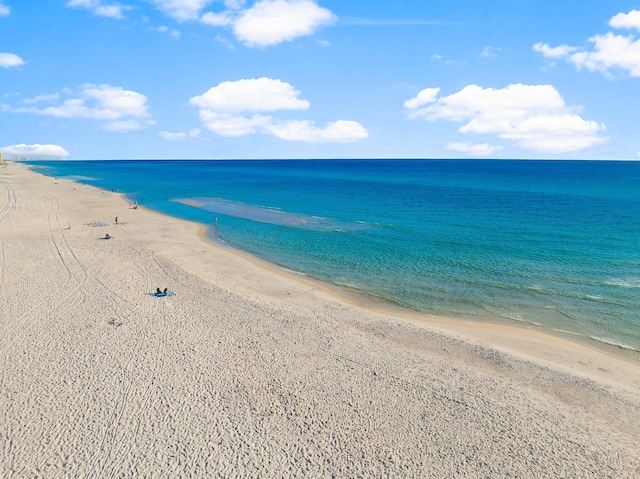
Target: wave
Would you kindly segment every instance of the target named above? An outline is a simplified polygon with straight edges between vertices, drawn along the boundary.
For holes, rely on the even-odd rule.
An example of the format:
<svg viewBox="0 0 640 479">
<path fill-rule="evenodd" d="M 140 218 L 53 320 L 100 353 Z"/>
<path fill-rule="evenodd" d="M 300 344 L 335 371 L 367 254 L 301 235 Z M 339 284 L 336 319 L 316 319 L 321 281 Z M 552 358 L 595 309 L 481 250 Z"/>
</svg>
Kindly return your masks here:
<svg viewBox="0 0 640 479">
<path fill-rule="evenodd" d="M 322 231 L 354 231 L 363 230 L 369 226 L 361 222 L 353 223 L 341 221 L 335 219 L 289 212 L 276 208 L 231 201 L 219 198 L 178 198 L 171 201 L 205 210 L 211 212 L 257 222 Z"/>
<path fill-rule="evenodd" d="M 614 278 L 604 282 L 605 284 L 629 288 L 640 288 L 640 278 Z"/>
<path fill-rule="evenodd" d="M 638 349 L 632 346 L 613 339 L 606 338 L 595 336 L 591 336 L 590 339 L 594 340 L 601 343 L 617 347 L 621 349 L 632 351 L 638 351 Z"/>
</svg>

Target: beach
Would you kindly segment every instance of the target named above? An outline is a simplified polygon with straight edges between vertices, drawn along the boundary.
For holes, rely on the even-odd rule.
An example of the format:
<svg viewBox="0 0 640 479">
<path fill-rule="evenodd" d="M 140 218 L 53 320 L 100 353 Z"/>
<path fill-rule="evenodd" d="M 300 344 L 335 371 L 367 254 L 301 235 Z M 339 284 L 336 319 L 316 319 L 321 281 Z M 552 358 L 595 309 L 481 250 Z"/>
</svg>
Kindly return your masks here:
<svg viewBox="0 0 640 479">
<path fill-rule="evenodd" d="M 202 226 L 131 205 L 121 194 L 33 173 L 23 164 L 0 165 L 0 409 L 1 477 L 434 477 L 640 477 L 640 362 L 637 355 L 577 342 L 530 328 L 431 317 L 360 302 L 315 282 L 207 241 Z M 155 297 L 156 288 L 173 290 L 175 296 Z"/>
</svg>

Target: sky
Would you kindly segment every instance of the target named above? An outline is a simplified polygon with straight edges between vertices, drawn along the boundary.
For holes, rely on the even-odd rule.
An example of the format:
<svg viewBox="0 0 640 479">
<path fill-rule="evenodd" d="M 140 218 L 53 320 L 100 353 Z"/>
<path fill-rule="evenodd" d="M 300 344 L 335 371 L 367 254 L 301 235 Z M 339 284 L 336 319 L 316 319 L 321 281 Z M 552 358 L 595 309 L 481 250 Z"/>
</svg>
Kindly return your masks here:
<svg viewBox="0 0 640 479">
<path fill-rule="evenodd" d="M 87 160 L 193 158 L 197 159 L 418 158 L 582 159 L 629 160 L 640 158 L 640 1 L 607 0 L 449 0 L 445 2 L 409 0 L 0 0 L 0 150 L 6 158 Z"/>
</svg>

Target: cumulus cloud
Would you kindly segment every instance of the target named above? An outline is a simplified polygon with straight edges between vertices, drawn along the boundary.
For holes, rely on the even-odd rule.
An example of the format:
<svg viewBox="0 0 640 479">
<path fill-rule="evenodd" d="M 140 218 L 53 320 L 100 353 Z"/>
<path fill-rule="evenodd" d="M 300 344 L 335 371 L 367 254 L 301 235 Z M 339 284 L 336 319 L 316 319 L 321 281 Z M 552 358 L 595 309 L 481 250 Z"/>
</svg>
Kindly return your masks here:
<svg viewBox="0 0 640 479">
<path fill-rule="evenodd" d="M 77 93 L 66 89 L 61 93 L 37 96 L 23 101 L 27 106 L 14 107 L 3 105 L 3 111 L 8 111 L 16 113 L 32 113 L 60 118 L 79 119 L 90 119 L 102 121 L 105 129 L 109 131 L 128 131 L 143 128 L 154 123 L 150 120 L 138 121 L 150 117 L 146 104 L 147 99 L 145 95 L 119 87 L 106 84 L 99 85 L 89 84 L 83 84 Z M 50 106 L 38 106 L 44 102 L 54 103 Z"/>
<path fill-rule="evenodd" d="M 199 137 L 201 133 L 201 130 L 197 128 L 193 128 L 187 132 L 179 131 L 181 132 L 159 131 L 158 136 L 168 141 L 182 141 L 187 139 Z"/>
<path fill-rule="evenodd" d="M 501 146 L 495 145 L 491 145 L 487 143 L 477 144 L 457 142 L 449 142 L 446 147 L 446 148 L 450 150 L 459 152 L 464 153 L 471 156 L 483 157 L 485 158 L 504 148 Z"/>
<path fill-rule="evenodd" d="M 52 144 L 33 144 L 29 145 L 25 144 L 10 145 L 12 146 L 1 147 L 0 150 L 5 157 L 30 158 L 37 159 L 59 159 L 68 157 L 70 154 L 66 149 L 61 146 Z"/>
<path fill-rule="evenodd" d="M 595 35 L 587 40 L 594 46 L 590 49 L 565 45 L 553 47 L 541 42 L 534 44 L 533 49 L 548 58 L 563 59 L 572 64 L 577 68 L 600 72 L 607 76 L 612 76 L 615 71 L 624 71 L 634 77 L 640 77 L 640 40 L 633 35 L 620 35 L 612 32 L 608 32 L 603 35 Z M 633 29 L 640 30 L 640 11 L 633 10 L 628 13 L 619 13 L 610 19 L 609 24 L 612 28 L 621 29 Z"/>
<path fill-rule="evenodd" d="M 248 9 L 244 10 L 234 24 L 234 33 L 238 39 L 249 46 L 257 46 L 262 47 L 277 44 L 286 41 L 290 41 L 298 37 L 311 35 L 319 27 L 332 24 L 336 21 L 336 16 L 329 10 L 319 6 L 313 0 L 261 0 Z"/>
<path fill-rule="evenodd" d="M 0 53 L 0 67 L 7 68 L 20 66 L 25 64 L 25 62 L 22 58 L 15 54 L 11 53 Z"/>
<path fill-rule="evenodd" d="M 430 121 L 447 120 L 464 124 L 459 129 L 459 133 L 493 135 L 501 139 L 510 140 L 520 147 L 537 152 L 558 153 L 574 152 L 608 141 L 598 134 L 607 127 L 603 124 L 583 119 L 577 112 L 580 108 L 567 106 L 558 91 L 552 85 L 533 85 L 513 84 L 501 89 L 483 88 L 476 85 L 469 85 L 456 93 L 436 99 L 425 106 L 418 101 L 419 96 L 405 103 L 406 113 L 409 118 L 423 118 Z"/>
<path fill-rule="evenodd" d="M 298 99 L 300 92 L 295 90 L 293 86 L 280 80 L 262 77 L 255 79 L 244 79 L 232 82 L 231 81 L 223 82 L 212 88 L 202 95 L 191 98 L 190 103 L 201 108 L 219 112 L 250 111 L 259 112 L 264 111 L 309 109 L 310 103 L 306 100 Z"/>
<path fill-rule="evenodd" d="M 329 123 L 323 128 L 316 126 L 313 121 L 303 120 L 280 120 L 264 113 L 272 113 L 284 110 L 306 110 L 311 106 L 308 101 L 300 98 L 300 92 L 291 85 L 279 79 L 261 78 L 222 82 L 201 95 L 192 97 L 188 102 L 198 108 L 200 118 L 207 129 L 221 136 L 242 136 L 259 133 L 272 135 L 287 141 L 322 142 L 347 142 L 366 138 L 368 134 L 367 130 L 355 121 L 340 120 Z"/>
<path fill-rule="evenodd" d="M 640 31 L 640 10 L 633 10 L 628 13 L 620 13 L 611 18 L 609 24 L 612 27 L 618 29 L 635 29 Z"/>
<path fill-rule="evenodd" d="M 427 88 L 420 91 L 416 97 L 412 99 L 408 100 L 404 102 L 404 106 L 406 109 L 413 110 L 425 105 L 436 101 L 436 98 L 440 91 L 440 88 Z"/>
<path fill-rule="evenodd" d="M 0 3 L 0 16 L 6 16 L 10 15 L 10 9 L 7 5 L 6 7 L 1 1 Z"/>
<path fill-rule="evenodd" d="M 69 0 L 66 5 L 68 8 L 80 8 L 88 10 L 94 13 L 95 15 L 100 16 L 117 19 L 124 19 L 124 12 L 132 9 L 132 7 L 127 5 L 123 5 L 116 3 L 109 4 L 105 3 L 101 0 Z"/>
</svg>

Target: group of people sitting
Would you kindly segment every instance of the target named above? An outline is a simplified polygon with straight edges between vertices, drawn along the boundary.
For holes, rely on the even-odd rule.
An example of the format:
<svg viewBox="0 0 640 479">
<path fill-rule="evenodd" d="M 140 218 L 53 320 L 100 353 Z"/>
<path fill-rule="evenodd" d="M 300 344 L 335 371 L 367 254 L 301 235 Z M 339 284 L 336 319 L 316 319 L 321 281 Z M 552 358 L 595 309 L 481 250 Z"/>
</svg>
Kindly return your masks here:
<svg viewBox="0 0 640 479">
<path fill-rule="evenodd" d="M 169 292 L 167 287 L 166 289 L 162 290 L 159 288 L 157 288 L 156 292 L 153 294 L 156 296 L 167 296 Z"/>
</svg>

